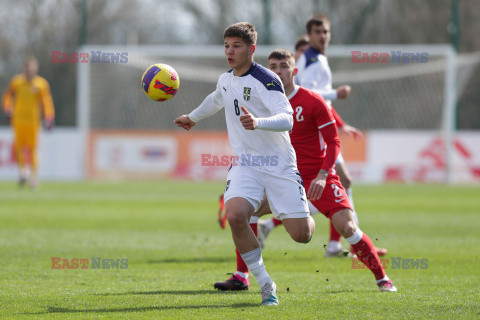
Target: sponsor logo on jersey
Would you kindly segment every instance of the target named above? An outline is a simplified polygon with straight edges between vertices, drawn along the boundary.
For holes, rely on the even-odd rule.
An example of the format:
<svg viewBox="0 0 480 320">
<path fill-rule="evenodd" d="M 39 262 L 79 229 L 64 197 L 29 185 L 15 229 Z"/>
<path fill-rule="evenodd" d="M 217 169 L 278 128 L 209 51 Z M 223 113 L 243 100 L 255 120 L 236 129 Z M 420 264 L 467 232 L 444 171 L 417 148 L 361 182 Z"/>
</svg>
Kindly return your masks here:
<svg viewBox="0 0 480 320">
<path fill-rule="evenodd" d="M 245 101 L 249 101 L 250 99 L 251 88 L 247 87 L 244 87 L 244 99 Z"/>
</svg>

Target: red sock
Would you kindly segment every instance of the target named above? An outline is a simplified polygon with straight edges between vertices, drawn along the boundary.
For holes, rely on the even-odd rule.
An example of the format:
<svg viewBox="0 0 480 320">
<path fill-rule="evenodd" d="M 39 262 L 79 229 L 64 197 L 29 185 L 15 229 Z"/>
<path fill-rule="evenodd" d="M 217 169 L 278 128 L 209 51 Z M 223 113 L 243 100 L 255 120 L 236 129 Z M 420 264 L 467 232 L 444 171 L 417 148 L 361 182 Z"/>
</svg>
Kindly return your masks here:
<svg viewBox="0 0 480 320">
<path fill-rule="evenodd" d="M 341 236 L 335 228 L 331 220 L 330 221 L 330 241 L 335 241 L 340 242 L 341 240 Z"/>
<path fill-rule="evenodd" d="M 277 227 L 278 225 L 282 225 L 282 221 L 274 218 L 272 218 L 273 223 L 274 227 Z"/>
<path fill-rule="evenodd" d="M 249 270 L 247 266 L 240 255 L 240 254 L 237 249 L 236 249 L 237 267 L 237 271 L 244 273 L 248 273 L 249 271 Z M 251 223 L 250 226 L 256 237 L 257 235 L 257 227 L 258 227 L 257 223 Z"/>
<path fill-rule="evenodd" d="M 377 280 L 383 279 L 386 275 L 379 258 L 375 248 L 369 237 L 364 233 L 361 240 L 356 244 L 351 246 L 356 254 L 359 260 L 367 266 L 372 272 Z"/>
</svg>

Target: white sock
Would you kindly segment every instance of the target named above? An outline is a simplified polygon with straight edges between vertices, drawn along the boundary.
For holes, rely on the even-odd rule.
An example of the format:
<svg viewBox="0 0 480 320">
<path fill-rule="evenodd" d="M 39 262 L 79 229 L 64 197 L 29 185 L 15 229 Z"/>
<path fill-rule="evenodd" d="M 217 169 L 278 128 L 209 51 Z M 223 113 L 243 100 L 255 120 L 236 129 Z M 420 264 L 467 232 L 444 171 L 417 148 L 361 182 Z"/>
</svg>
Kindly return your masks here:
<svg viewBox="0 0 480 320">
<path fill-rule="evenodd" d="M 328 243 L 327 247 L 327 251 L 333 253 L 341 251 L 343 248 L 341 242 L 337 241 L 330 240 Z"/>
<path fill-rule="evenodd" d="M 275 227 L 273 221 L 272 217 L 271 219 L 263 220 L 262 224 L 269 230 L 271 230 Z"/>
<path fill-rule="evenodd" d="M 252 216 L 249 221 L 249 224 L 254 224 L 258 223 L 259 218 L 260 217 Z"/>
<path fill-rule="evenodd" d="M 235 274 L 238 275 L 244 279 L 248 279 L 249 275 L 249 273 L 245 273 L 238 271 L 237 270 Z"/>
<path fill-rule="evenodd" d="M 346 188 L 346 193 L 352 208 L 352 213 L 353 219 L 358 228 L 359 225 L 359 222 L 357 214 L 354 207 L 353 196 L 353 192 L 351 186 L 350 188 Z"/>
<path fill-rule="evenodd" d="M 266 270 L 261 253 L 260 247 L 251 251 L 241 254 L 241 256 L 250 271 L 255 277 L 261 289 L 265 284 L 273 282 L 269 276 Z"/>
<path fill-rule="evenodd" d="M 388 276 L 386 275 L 384 278 L 376 281 L 377 284 L 383 281 L 387 281 L 390 280 Z"/>
<path fill-rule="evenodd" d="M 363 232 L 358 228 L 357 228 L 353 235 L 351 237 L 344 239 L 348 242 L 352 245 L 358 244 L 357 243 L 361 240 L 363 236 Z"/>
</svg>

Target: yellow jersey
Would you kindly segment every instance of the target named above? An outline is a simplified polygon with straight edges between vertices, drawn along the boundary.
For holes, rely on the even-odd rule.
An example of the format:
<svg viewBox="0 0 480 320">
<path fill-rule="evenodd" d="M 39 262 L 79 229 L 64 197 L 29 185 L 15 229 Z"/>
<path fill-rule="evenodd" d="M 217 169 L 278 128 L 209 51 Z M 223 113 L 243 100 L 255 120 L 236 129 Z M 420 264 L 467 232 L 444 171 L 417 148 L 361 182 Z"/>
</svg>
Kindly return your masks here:
<svg viewBox="0 0 480 320">
<path fill-rule="evenodd" d="M 12 126 L 30 124 L 28 125 L 39 126 L 41 122 L 42 116 L 48 121 L 53 121 L 54 117 L 54 107 L 49 85 L 46 79 L 37 75 L 29 82 L 23 73 L 13 77 L 6 92 L 3 96 L 3 110 L 12 116 Z"/>
</svg>

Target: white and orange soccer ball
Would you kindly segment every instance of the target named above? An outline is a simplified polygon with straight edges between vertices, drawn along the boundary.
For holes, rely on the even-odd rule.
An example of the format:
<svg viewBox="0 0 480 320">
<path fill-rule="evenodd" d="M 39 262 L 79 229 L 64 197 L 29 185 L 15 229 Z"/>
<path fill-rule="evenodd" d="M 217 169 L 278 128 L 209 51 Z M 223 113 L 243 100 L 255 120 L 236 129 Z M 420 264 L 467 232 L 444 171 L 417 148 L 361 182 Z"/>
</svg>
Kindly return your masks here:
<svg viewBox="0 0 480 320">
<path fill-rule="evenodd" d="M 148 67 L 142 76 L 141 85 L 144 92 L 147 96 L 153 100 L 158 101 L 165 101 L 169 100 L 174 97 L 178 90 L 180 84 L 180 80 L 178 75 L 174 68 L 166 64 L 155 64 Z"/>
</svg>

